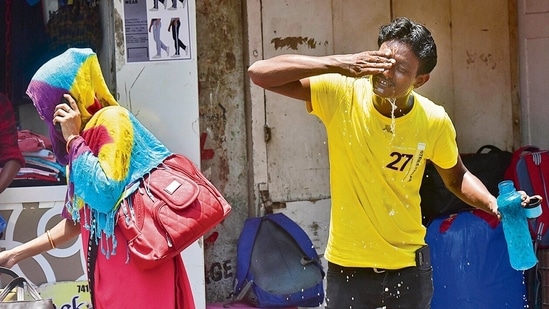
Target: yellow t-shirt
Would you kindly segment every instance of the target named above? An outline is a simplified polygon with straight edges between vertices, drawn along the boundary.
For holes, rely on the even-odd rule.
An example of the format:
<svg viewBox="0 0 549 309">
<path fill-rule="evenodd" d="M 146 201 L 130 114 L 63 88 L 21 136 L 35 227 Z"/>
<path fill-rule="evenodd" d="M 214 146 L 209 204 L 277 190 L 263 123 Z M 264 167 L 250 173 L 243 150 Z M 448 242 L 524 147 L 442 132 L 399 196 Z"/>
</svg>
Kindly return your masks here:
<svg viewBox="0 0 549 309">
<path fill-rule="evenodd" d="M 374 107 L 371 100 L 373 93 L 369 78 L 354 79 L 336 74 L 327 74 L 311 78 L 311 113 L 320 118 L 327 130 L 330 167 L 331 195 L 332 202 L 329 237 L 325 256 L 330 262 L 349 267 L 373 267 L 389 269 L 397 269 L 415 265 L 415 251 L 425 244 L 425 228 L 422 224 L 419 190 L 427 158 L 443 168 L 453 167 L 457 161 L 458 152 L 455 129 L 444 108 L 414 92 L 414 106 L 407 115 L 394 119 L 383 116 Z"/>
</svg>

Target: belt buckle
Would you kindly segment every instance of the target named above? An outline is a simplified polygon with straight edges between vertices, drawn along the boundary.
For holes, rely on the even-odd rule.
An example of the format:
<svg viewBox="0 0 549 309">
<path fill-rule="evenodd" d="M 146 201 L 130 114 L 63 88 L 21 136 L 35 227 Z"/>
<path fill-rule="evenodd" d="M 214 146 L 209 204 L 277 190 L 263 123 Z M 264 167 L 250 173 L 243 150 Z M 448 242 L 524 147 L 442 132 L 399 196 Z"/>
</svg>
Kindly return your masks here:
<svg viewBox="0 0 549 309">
<path fill-rule="evenodd" d="M 379 269 L 375 267 L 372 268 L 372 269 L 375 273 L 379 274 L 384 273 L 387 271 L 383 269 Z"/>
</svg>

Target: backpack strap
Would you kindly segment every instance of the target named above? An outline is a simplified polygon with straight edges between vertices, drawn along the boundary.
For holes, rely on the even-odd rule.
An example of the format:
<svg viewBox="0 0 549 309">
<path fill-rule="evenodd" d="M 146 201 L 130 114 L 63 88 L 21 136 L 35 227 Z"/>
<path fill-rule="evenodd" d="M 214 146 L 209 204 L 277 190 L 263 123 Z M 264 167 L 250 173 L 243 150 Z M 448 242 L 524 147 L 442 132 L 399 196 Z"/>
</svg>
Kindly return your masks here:
<svg viewBox="0 0 549 309">
<path fill-rule="evenodd" d="M 476 153 L 479 154 L 484 153 L 482 152 L 486 149 L 490 150 L 486 153 L 497 152 L 502 152 L 502 150 L 496 146 L 488 144 L 481 146 L 477 151 Z"/>
<path fill-rule="evenodd" d="M 513 152 L 512 155 L 510 163 L 504 174 L 504 179 L 511 180 L 516 183 L 514 185 L 518 187 L 517 178 L 517 164 L 525 152 L 535 152 L 540 150 L 537 146 L 528 145 L 520 148 Z"/>
<path fill-rule="evenodd" d="M 548 197 L 549 176 L 548 178 L 549 172 L 549 152 L 545 151 L 530 153 L 524 157 L 526 168 L 530 178 L 531 184 L 532 192 L 525 191 L 528 195 L 537 194 L 541 195 L 544 197 Z M 536 219 L 538 226 L 543 223 L 541 230 L 535 231 L 538 235 L 533 235 L 535 240 L 539 238 L 547 231 L 549 219 L 549 206 L 547 198 L 544 198 L 542 202 L 542 208 L 543 210 L 541 216 Z"/>
<path fill-rule="evenodd" d="M 525 192 L 529 195 L 534 195 L 534 189 L 532 184 L 532 180 L 529 168 L 527 163 L 529 155 L 533 153 L 526 153 L 525 155 L 521 156 L 516 164 L 515 170 L 516 170 L 515 175 L 513 181 L 517 189 Z"/>
<path fill-rule="evenodd" d="M 244 292 L 245 279 L 248 273 L 251 262 L 251 254 L 255 241 L 256 236 L 260 226 L 262 219 L 261 217 L 247 218 L 244 223 L 243 229 L 237 243 L 237 265 L 241 266 L 243 267 L 237 267 L 235 278 L 234 297 L 239 297 L 239 293 Z"/>
</svg>

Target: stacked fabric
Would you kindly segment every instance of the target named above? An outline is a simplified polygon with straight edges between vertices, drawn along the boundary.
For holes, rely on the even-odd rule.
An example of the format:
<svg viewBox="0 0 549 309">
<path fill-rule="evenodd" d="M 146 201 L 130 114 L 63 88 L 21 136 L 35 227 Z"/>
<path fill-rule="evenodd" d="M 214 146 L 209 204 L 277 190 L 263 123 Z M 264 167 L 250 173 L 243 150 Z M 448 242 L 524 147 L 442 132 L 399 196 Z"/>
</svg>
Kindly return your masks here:
<svg viewBox="0 0 549 309">
<path fill-rule="evenodd" d="M 33 186 L 56 185 L 66 184 L 65 167 L 58 163 L 52 149 L 51 141 L 48 137 L 26 130 L 20 130 L 18 134 L 19 147 L 25 160 L 25 166 L 21 168 L 10 186 L 13 187 Z"/>
</svg>

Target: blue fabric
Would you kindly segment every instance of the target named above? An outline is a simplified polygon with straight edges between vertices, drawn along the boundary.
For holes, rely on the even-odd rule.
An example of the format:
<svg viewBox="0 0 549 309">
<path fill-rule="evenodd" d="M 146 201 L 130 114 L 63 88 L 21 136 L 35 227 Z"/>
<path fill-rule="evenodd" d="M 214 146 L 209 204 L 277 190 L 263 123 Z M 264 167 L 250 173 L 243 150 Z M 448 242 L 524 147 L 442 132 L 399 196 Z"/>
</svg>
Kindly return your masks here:
<svg viewBox="0 0 549 309">
<path fill-rule="evenodd" d="M 523 276 L 523 272 L 515 270 L 510 265 L 506 242 L 501 223 L 492 229 L 486 221 L 468 211 L 457 214 L 453 219 L 447 216 L 435 219 L 427 228 L 426 242 L 430 247 L 433 270 L 434 293 L 432 301 L 432 309 L 475 309 L 484 308 L 491 309 L 508 308 L 512 309 L 525 308 L 525 287 Z"/>
</svg>

